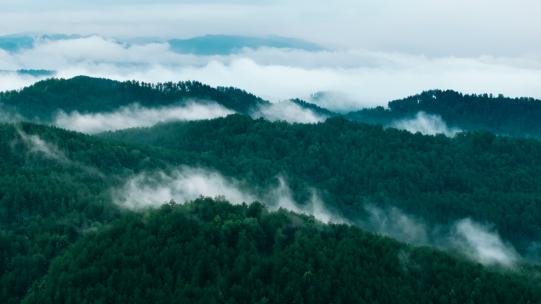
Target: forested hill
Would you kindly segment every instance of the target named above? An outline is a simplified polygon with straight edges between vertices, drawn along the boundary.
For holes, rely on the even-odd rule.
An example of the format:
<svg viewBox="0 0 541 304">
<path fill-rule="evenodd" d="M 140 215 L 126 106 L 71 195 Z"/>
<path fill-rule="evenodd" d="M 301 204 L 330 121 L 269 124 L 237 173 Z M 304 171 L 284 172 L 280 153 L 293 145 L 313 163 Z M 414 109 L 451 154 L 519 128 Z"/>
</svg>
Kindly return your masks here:
<svg viewBox="0 0 541 304">
<path fill-rule="evenodd" d="M 30 124 L 1 124 L 0 132 L 0 297 L 3 303 L 36 303 L 103 302 L 168 303 L 182 301 L 197 302 L 311 303 L 336 301 L 340 303 L 394 302 L 421 303 L 471 300 L 477 303 L 528 303 L 539 297 L 539 281 L 530 277 L 531 271 L 520 267 L 515 270 L 488 268 L 466 260 L 460 255 L 449 255 L 433 249 L 411 247 L 383 237 L 367 234 L 353 227 L 326 225 L 309 218 L 282 211 L 270 214 L 260 204 L 234 207 L 226 203 L 203 199 L 184 206 L 167 204 L 158 211 L 133 212 L 116 205 L 112 193 L 134 175 L 183 165 L 215 167 L 231 177 L 244 178 L 255 188 L 269 171 L 258 172 L 269 163 L 253 154 L 249 160 L 244 152 L 240 155 L 247 164 L 260 165 L 253 168 L 259 175 L 248 175 L 240 162 L 236 172 L 226 170 L 228 166 L 239 161 L 229 146 L 223 146 L 223 167 L 216 157 L 220 143 L 210 138 L 202 138 L 209 143 L 203 147 L 209 153 L 201 153 L 195 148 L 172 149 L 123 143 L 108 136 L 107 140 L 57 128 Z M 296 125 L 269 123 L 240 116 L 234 116 L 206 124 L 209 128 L 221 126 L 223 131 L 246 135 L 246 127 L 250 124 L 269 135 L 279 135 L 273 128 L 294 134 L 305 133 Z M 380 128 L 350 124 L 356 128 L 359 136 L 365 132 L 382 132 Z M 319 127 L 332 131 L 345 122 L 331 121 Z M 183 133 L 191 138 L 198 135 L 193 131 Z M 248 147 L 256 142 L 246 141 L 241 146 Z M 284 166 L 284 173 L 295 173 Z M 166 134 L 156 129 L 157 137 Z M 278 168 L 270 165 L 270 174 Z M 275 138 L 283 146 L 283 138 Z"/>
<path fill-rule="evenodd" d="M 305 189 L 311 187 L 320 190 L 325 203 L 353 220 L 366 213 L 366 204 L 396 207 L 434 224 L 449 224 L 466 217 L 493 224 L 505 239 L 510 240 L 523 254 L 531 250 L 531 242 L 541 237 L 541 145 L 537 140 L 498 137 L 488 133 L 468 133 L 449 138 L 442 136 L 428 136 L 351 122 L 339 117 L 329 119 L 324 123 L 313 125 L 274 123 L 238 115 L 207 121 L 162 124 L 151 128 L 136 129 L 102 134 L 107 138 L 147 147 L 162 147 L 167 155 L 189 151 L 205 159 L 207 163 L 224 174 L 247 180 L 253 184 L 268 184 L 278 175 L 285 175 L 289 179 L 295 194 L 300 197 L 308 195 Z"/>
<path fill-rule="evenodd" d="M 426 248 L 415 249 L 388 239 L 367 234 L 348 226 L 326 226 L 307 218 L 282 211 L 269 214 L 261 204 L 233 206 L 225 202 L 216 202 L 209 199 L 200 199 L 185 205 L 168 204 L 155 211 L 127 216 L 96 232 L 87 234 L 84 239 L 69 248 L 53 262 L 47 275 L 30 290 L 22 303 L 283 303 L 535 303 L 541 296 L 539 282 L 512 272 L 502 273 L 488 271 L 478 265 L 453 258 Z"/>
<path fill-rule="evenodd" d="M 287 120 L 287 111 L 298 111 L 298 116 L 302 116 L 303 109 L 318 121 L 341 115 L 330 110 L 299 99 L 292 99 L 288 101 L 301 109 L 272 108 L 272 103 L 245 91 L 230 87 L 212 87 L 195 81 L 159 83 L 155 84 L 133 81 L 122 82 L 106 79 L 79 76 L 69 79 L 50 79 L 42 81 L 18 91 L 0 92 L 0 119 L 4 121 L 9 117 L 8 121 L 21 120 L 50 124 L 68 123 L 64 120 L 58 121 L 60 111 L 67 113 L 102 114 L 113 113 L 123 107 L 137 104 L 146 109 L 154 109 L 166 106 L 181 106 L 189 102 L 195 102 L 202 105 L 215 103 L 223 107 L 218 116 L 233 112 L 260 117 L 270 113 L 271 120 L 280 119 Z M 369 108 L 342 114 L 347 119 L 365 123 L 402 128 L 396 123 L 406 120 L 415 120 L 417 114 L 422 112 L 439 116 L 450 129 L 463 131 L 482 130 L 502 135 L 541 138 L 541 100 L 530 98 L 509 98 L 501 96 L 483 95 L 469 95 L 451 91 L 432 90 L 402 99 L 389 102 L 388 108 L 379 107 Z M 74 119 L 71 115 L 63 118 Z M 294 115 L 291 119 L 301 119 Z M 432 133 L 442 133 L 441 129 Z M 416 132 L 416 127 L 409 131 Z"/>
<path fill-rule="evenodd" d="M 121 107 L 136 103 L 142 106 L 153 107 L 170 105 L 192 100 L 199 101 L 211 101 L 216 102 L 233 111 L 241 113 L 248 113 L 261 105 L 268 104 L 267 101 L 239 89 L 228 87 L 222 87 L 214 88 L 195 81 L 172 83 L 173 82 L 154 84 L 132 81 L 121 82 L 112 80 L 80 76 L 69 79 L 50 79 L 42 81 L 18 91 L 11 91 L 0 93 L 0 104 L 27 119 L 36 119 L 40 121 L 50 122 L 59 110 L 66 112 L 78 111 L 84 113 L 92 113 L 113 111 Z"/>
<path fill-rule="evenodd" d="M 452 91 L 432 90 L 402 99 L 389 102 L 387 110 L 382 107 L 365 109 L 347 114 L 346 117 L 353 120 L 370 123 L 389 125 L 398 120 L 413 118 L 417 112 L 423 112 L 438 115 L 449 125 L 464 130 L 485 130 L 504 135 L 541 137 L 541 100 L 530 98 L 509 98 L 501 95 L 495 96 L 487 94 L 477 95 L 470 95 Z"/>
</svg>

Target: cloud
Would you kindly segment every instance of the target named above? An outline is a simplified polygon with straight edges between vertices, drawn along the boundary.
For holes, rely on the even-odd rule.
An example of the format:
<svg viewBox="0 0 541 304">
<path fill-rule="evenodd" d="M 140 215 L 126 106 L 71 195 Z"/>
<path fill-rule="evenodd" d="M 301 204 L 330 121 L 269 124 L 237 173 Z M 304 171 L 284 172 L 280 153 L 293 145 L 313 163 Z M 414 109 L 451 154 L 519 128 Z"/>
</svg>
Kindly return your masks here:
<svg viewBox="0 0 541 304">
<path fill-rule="evenodd" d="M 224 177 L 219 172 L 198 168 L 182 167 L 170 172 L 143 173 L 129 178 L 121 188 L 113 191 L 114 201 L 119 205 L 128 209 L 137 210 L 148 208 L 155 208 L 172 200 L 178 203 L 182 203 L 193 200 L 201 196 L 210 197 L 222 197 L 234 204 L 245 203 L 249 204 L 255 201 L 263 202 L 272 210 L 283 209 L 312 216 L 325 223 L 334 222 L 332 223 L 345 222 L 339 216 L 335 215 L 326 209 L 314 190 L 310 200 L 307 204 L 301 205 L 294 200 L 287 184 L 283 178 L 278 178 L 279 183 L 277 187 L 264 191 L 257 191 L 234 179 Z"/>
<path fill-rule="evenodd" d="M 475 261 L 485 265 L 496 265 L 511 268 L 523 259 L 511 245 L 503 241 L 497 232 L 468 218 L 462 219 L 448 226 L 435 226 L 431 227 L 422 220 L 407 214 L 395 207 L 381 208 L 367 203 L 365 210 L 367 215 L 356 223 L 363 229 L 394 238 L 401 241 L 416 245 L 429 245 L 438 248 L 458 252 Z"/>
<path fill-rule="evenodd" d="M 313 216 L 320 221 L 326 223 L 347 223 L 347 220 L 327 210 L 323 202 L 315 189 L 311 189 L 311 196 L 309 201 L 305 204 L 301 206 L 296 202 L 294 201 L 292 193 L 286 181 L 283 177 L 278 177 L 278 186 L 265 194 L 262 201 L 267 203 L 267 206 L 272 210 L 285 209 L 293 212 L 310 216 Z"/>
<path fill-rule="evenodd" d="M 58 161 L 64 163 L 71 163 L 71 161 L 54 145 L 47 142 L 37 135 L 30 135 L 26 133 L 19 127 L 15 125 L 15 130 L 20 137 L 22 141 L 28 148 L 31 153 L 39 154 L 47 158 Z"/>
<path fill-rule="evenodd" d="M 1 33 L 33 32 L 71 33 L 112 35 L 121 37 L 132 36 L 190 37 L 212 33 L 256 35 L 283 35 L 296 37 L 328 45 L 337 45 L 349 48 L 365 48 L 380 51 L 414 52 L 418 54 L 476 56 L 487 54 L 506 56 L 527 53 L 539 53 L 540 44 L 537 31 L 541 26 L 537 13 L 541 10 L 541 4 L 535 0 L 465 0 L 443 1 L 414 0 L 406 2 L 398 0 L 374 1 L 336 0 L 331 8 L 324 0 L 299 0 L 294 2 L 282 0 L 261 0 L 255 1 L 237 0 L 173 1 L 169 0 L 149 1 L 93 1 L 57 0 L 44 2 L 36 0 L 3 1 L 0 23 Z"/>
<path fill-rule="evenodd" d="M 79 170 L 83 171 L 92 176 L 104 179 L 105 175 L 96 168 L 92 166 L 88 166 L 80 162 L 69 159 L 63 151 L 62 151 L 55 145 L 46 141 L 38 135 L 34 134 L 27 134 L 20 126 L 15 124 L 14 127 L 22 142 L 28 149 L 28 152 L 32 154 L 36 154 L 67 166 L 73 167 Z"/>
<path fill-rule="evenodd" d="M 72 77 L 78 75 L 85 75 L 122 80 L 137 80 L 149 82 L 196 80 L 215 86 L 235 86 L 275 102 L 297 97 L 308 99 L 314 92 L 330 92 L 326 98 L 315 102 L 333 110 L 344 111 L 368 106 L 385 105 L 389 101 L 432 89 L 452 89 L 468 93 L 488 93 L 541 98 L 541 61 L 535 55 L 505 56 L 472 56 L 468 57 L 411 55 L 407 53 L 367 50 L 362 48 L 329 50 L 314 52 L 300 50 L 265 48 L 243 50 L 238 54 L 215 56 L 200 56 L 174 53 L 165 42 L 144 42 L 131 44 L 98 36 L 91 36 L 71 39 L 48 40 L 44 39 L 36 43 L 33 48 L 16 52 L 0 52 L 0 70 L 41 69 L 56 71 L 57 77 Z M 0 73 L 0 89 L 17 89 L 44 78 L 14 73 Z"/>
<path fill-rule="evenodd" d="M 428 230 L 425 224 L 406 214 L 396 208 L 392 208 L 385 210 L 372 205 L 366 205 L 365 210 L 368 215 L 366 219 L 360 225 L 371 231 L 374 231 L 380 234 L 391 236 L 401 241 L 416 244 L 429 244 L 429 235 Z"/>
<path fill-rule="evenodd" d="M 111 131 L 129 128 L 151 126 L 161 122 L 176 121 L 183 121 L 209 119 L 226 116 L 235 112 L 213 102 L 201 102 L 197 103 L 192 101 L 182 105 L 152 108 L 148 108 L 142 107 L 136 104 L 121 108 L 113 112 L 105 113 L 100 113 L 82 114 L 78 112 L 72 112 L 68 114 L 64 112 L 59 112 L 54 120 L 55 125 L 63 128 L 91 134 L 106 131 Z"/>
<path fill-rule="evenodd" d="M 422 111 L 417 113 L 415 117 L 411 119 L 406 119 L 395 121 L 390 125 L 391 127 L 408 131 L 408 132 L 415 133 L 419 132 L 426 135 L 430 135 L 443 134 L 447 136 L 452 137 L 462 131 L 457 128 L 452 128 L 448 127 L 444 120 L 438 115 L 428 114 Z"/>
<path fill-rule="evenodd" d="M 228 180 L 216 172 L 192 168 L 184 167 L 169 174 L 163 172 L 159 172 L 152 174 L 141 174 L 129 179 L 121 190 L 116 193 L 116 201 L 122 206 L 136 210 L 151 207 L 157 207 L 172 200 L 181 203 L 193 200 L 201 196 L 214 197 L 223 197 L 234 204 L 245 203 L 251 203 L 257 200 L 255 196 L 241 190 L 239 183 L 233 180 Z"/>
<path fill-rule="evenodd" d="M 252 117 L 257 118 L 262 117 L 270 121 L 285 121 L 293 123 L 316 123 L 324 121 L 327 117 L 322 116 L 315 113 L 311 109 L 306 109 L 292 102 L 288 101 L 284 101 L 282 102 L 278 102 L 267 105 L 261 105 L 256 112 L 252 114 Z"/>
<path fill-rule="evenodd" d="M 512 266 L 519 260 L 519 256 L 512 246 L 504 243 L 497 233 L 489 231 L 489 229 L 479 224 L 474 222 L 470 219 L 464 219 L 455 223 L 454 230 L 455 234 L 452 242 L 466 254 L 483 264 L 496 264 L 506 266 Z"/>
<path fill-rule="evenodd" d="M 13 111 L 7 110 L 4 107 L 0 102 L 0 123 L 12 123 L 20 121 L 24 119 L 17 113 Z"/>
</svg>

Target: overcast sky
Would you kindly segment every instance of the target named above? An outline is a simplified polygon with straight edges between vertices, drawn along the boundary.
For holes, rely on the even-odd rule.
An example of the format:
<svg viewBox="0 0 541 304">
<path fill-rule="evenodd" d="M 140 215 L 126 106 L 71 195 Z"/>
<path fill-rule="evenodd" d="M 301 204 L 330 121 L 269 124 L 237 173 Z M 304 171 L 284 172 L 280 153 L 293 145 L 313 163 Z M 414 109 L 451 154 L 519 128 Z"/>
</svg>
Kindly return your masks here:
<svg viewBox="0 0 541 304">
<path fill-rule="evenodd" d="M 226 0 L 169 1 L 165 0 L 140 1 L 134 0 L 95 0 L 91 1 L 71 0 L 0 0 L 0 31 L 4 34 L 22 32 L 55 32 L 85 34 L 95 33 L 110 36 L 151 36 L 186 37 L 212 33 L 226 33 L 260 35 L 273 34 L 285 36 L 292 36 L 330 45 L 390 51 L 421 53 L 427 55 L 496 55 L 501 56 L 540 55 L 541 1 L 535 0 L 338 0 L 329 1 L 309 0 Z"/>
<path fill-rule="evenodd" d="M 215 85 L 235 85 L 272 99 L 296 97 L 320 90 L 336 91 L 365 104 L 383 104 L 390 99 L 432 88 L 453 89 L 468 92 L 503 93 L 507 95 L 541 97 L 541 0 L 336 0 L 330 1 L 308 0 L 195 0 L 191 1 L 93 0 L 0 0 L 0 35 L 23 33 L 97 34 L 103 37 L 138 37 L 183 38 L 209 34 L 274 35 L 305 39 L 326 46 L 330 52 L 317 54 L 277 52 L 262 50 L 230 58 L 180 58 L 155 45 L 140 49 L 128 49 L 110 45 L 111 41 L 89 40 L 76 43 L 40 46 L 23 54 L 0 54 L 0 69 L 46 66 L 68 76 L 78 72 L 121 79 L 136 77 L 146 81 L 182 80 L 193 78 Z M 123 71 L 99 69 L 100 64 L 121 61 L 127 56 L 138 63 L 153 64 L 147 71 Z M 0 76 L 4 82 L 0 90 L 27 84 L 30 80 L 12 79 L 10 83 Z M 89 66 L 85 56 L 92 56 L 96 51 L 101 62 L 95 61 Z M 109 53 L 117 57 L 107 59 Z"/>
</svg>

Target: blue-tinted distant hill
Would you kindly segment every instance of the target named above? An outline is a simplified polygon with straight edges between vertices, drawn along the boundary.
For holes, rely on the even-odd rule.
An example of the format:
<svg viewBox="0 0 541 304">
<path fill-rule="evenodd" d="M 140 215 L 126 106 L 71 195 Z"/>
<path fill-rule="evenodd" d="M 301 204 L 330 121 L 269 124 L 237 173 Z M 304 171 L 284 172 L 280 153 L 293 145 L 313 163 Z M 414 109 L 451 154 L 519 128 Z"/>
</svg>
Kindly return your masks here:
<svg viewBox="0 0 541 304">
<path fill-rule="evenodd" d="M 79 35 L 50 34 L 49 35 L 27 34 L 15 34 L 11 35 L 0 36 L 0 49 L 9 52 L 17 52 L 25 49 L 29 49 L 34 46 L 36 41 L 41 40 L 58 40 L 73 39 L 83 37 Z"/>
<path fill-rule="evenodd" d="M 0 50 L 11 52 L 20 51 L 18 50 L 31 48 L 34 44 L 34 38 L 30 36 L 18 35 L 9 35 L 7 36 L 0 36 Z"/>
<path fill-rule="evenodd" d="M 172 50 L 181 53 L 187 53 L 201 55 L 225 55 L 238 52 L 245 48 L 255 49 L 264 47 L 275 48 L 280 48 L 297 49 L 309 51 L 319 51 L 324 49 L 320 46 L 313 43 L 298 39 L 275 36 L 259 37 L 228 35 L 208 35 L 204 36 L 185 39 L 173 39 L 168 41 Z"/>
</svg>

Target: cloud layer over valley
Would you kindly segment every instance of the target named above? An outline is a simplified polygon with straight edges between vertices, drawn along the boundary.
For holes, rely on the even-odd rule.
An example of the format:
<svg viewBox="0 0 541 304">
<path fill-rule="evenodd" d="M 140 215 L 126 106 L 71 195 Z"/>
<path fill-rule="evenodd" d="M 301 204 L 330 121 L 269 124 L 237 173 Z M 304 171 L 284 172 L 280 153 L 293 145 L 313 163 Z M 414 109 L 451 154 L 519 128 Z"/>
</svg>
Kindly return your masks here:
<svg viewBox="0 0 541 304">
<path fill-rule="evenodd" d="M 208 119 L 226 116 L 235 112 L 213 102 L 189 102 L 183 105 L 152 108 L 146 108 L 135 104 L 127 107 L 123 107 L 114 112 L 104 113 L 100 113 L 82 114 L 78 112 L 67 113 L 63 112 L 58 113 L 54 122 L 55 125 L 63 128 L 90 134 L 106 131 L 113 131 L 123 129 L 139 127 L 148 127 L 161 122 L 176 121 L 184 121 Z"/>
<path fill-rule="evenodd" d="M 501 93 L 511 96 L 529 96 L 541 98 L 541 65 L 535 56 L 477 56 L 473 57 L 413 55 L 407 53 L 380 51 L 370 51 L 359 48 L 312 50 L 264 47 L 255 49 L 246 48 L 234 53 L 222 55 L 201 55 L 175 52 L 166 41 L 159 40 L 146 42 L 129 43 L 94 35 L 82 37 L 67 37 L 60 39 L 37 38 L 32 47 L 14 51 L 0 50 L 0 90 L 17 89 L 48 76 L 35 76 L 14 72 L 23 69 L 35 69 L 55 71 L 57 77 L 72 77 L 78 75 L 85 75 L 124 80 L 139 80 L 149 82 L 196 80 L 215 86 L 233 86 L 241 88 L 273 101 L 279 101 L 297 97 L 306 98 L 317 92 L 328 92 L 340 97 L 327 101 L 323 105 L 334 110 L 343 111 L 376 105 L 384 105 L 390 100 L 437 88 L 458 90 L 467 93 Z"/>
</svg>

